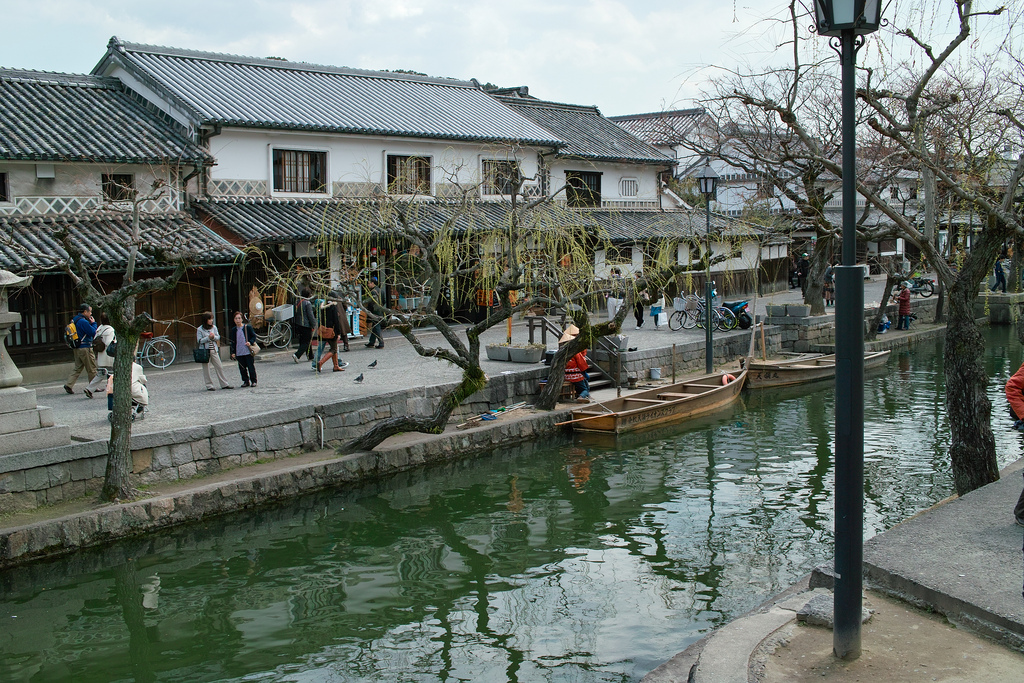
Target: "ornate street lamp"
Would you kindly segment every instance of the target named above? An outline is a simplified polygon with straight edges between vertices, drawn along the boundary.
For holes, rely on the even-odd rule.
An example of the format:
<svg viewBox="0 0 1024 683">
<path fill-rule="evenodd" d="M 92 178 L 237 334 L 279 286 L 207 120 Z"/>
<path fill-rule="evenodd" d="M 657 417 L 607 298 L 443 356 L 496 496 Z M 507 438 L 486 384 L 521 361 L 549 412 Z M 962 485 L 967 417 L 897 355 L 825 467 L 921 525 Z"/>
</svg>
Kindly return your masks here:
<svg viewBox="0 0 1024 683">
<path fill-rule="evenodd" d="M 713 289 L 710 275 L 711 251 L 710 201 L 715 197 L 719 176 L 707 163 L 696 175 L 699 191 L 704 195 L 706 202 L 706 276 L 705 309 L 706 351 L 706 373 L 710 375 L 713 371 L 713 338 L 712 293 Z"/>
<path fill-rule="evenodd" d="M 842 266 L 835 271 L 836 320 L 835 559 L 833 651 L 836 657 L 850 660 L 858 658 L 861 652 L 862 570 L 863 548 L 863 449 L 864 421 L 863 414 L 864 298 L 862 270 L 856 266 L 856 214 L 855 53 L 865 43 L 864 35 L 876 31 L 881 21 L 880 0 L 814 0 L 816 30 L 821 35 L 839 38 L 839 44 L 829 43 L 841 56 L 842 154 Z"/>
</svg>

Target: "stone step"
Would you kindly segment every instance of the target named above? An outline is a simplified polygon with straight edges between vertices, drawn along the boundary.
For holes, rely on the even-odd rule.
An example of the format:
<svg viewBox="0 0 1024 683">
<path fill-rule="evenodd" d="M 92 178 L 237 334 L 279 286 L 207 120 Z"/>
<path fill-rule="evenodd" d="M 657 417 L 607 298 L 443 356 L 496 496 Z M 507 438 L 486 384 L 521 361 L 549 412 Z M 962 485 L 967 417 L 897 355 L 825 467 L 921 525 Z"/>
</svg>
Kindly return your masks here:
<svg viewBox="0 0 1024 683">
<path fill-rule="evenodd" d="M 0 415 L 12 412 L 35 409 L 37 399 L 35 390 L 21 387 L 14 387 L 12 388 L 0 389 Z"/>
<path fill-rule="evenodd" d="M 6 455 L 69 445 L 71 440 L 70 427 L 63 425 L 54 426 L 6 434 L 0 441 L 0 455 Z"/>
<path fill-rule="evenodd" d="M 38 429 L 45 427 L 53 426 L 52 410 L 45 407 L 41 409 L 22 410 L 3 414 L 0 420 L 0 435 L 4 435 Z"/>
</svg>

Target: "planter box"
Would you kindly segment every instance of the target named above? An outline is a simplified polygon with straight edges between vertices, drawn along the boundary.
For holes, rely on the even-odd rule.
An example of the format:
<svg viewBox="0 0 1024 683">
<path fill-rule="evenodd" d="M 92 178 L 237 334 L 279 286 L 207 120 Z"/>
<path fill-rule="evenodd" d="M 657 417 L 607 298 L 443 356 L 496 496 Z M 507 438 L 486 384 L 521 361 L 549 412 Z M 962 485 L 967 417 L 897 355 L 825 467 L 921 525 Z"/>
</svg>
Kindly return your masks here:
<svg viewBox="0 0 1024 683">
<path fill-rule="evenodd" d="M 771 318 L 782 317 L 786 315 L 786 305 L 767 305 L 766 308 L 767 316 Z"/>
<path fill-rule="evenodd" d="M 788 316 L 795 317 L 807 317 L 810 313 L 810 306 L 804 305 L 788 304 L 786 307 Z"/>
<path fill-rule="evenodd" d="M 543 357 L 546 349 L 541 347 L 528 348 L 506 347 L 507 349 L 510 361 L 521 363 L 538 363 Z"/>
<path fill-rule="evenodd" d="M 491 360 L 502 361 L 509 361 L 509 347 L 501 345 L 487 345 L 486 350 L 487 358 Z"/>
</svg>

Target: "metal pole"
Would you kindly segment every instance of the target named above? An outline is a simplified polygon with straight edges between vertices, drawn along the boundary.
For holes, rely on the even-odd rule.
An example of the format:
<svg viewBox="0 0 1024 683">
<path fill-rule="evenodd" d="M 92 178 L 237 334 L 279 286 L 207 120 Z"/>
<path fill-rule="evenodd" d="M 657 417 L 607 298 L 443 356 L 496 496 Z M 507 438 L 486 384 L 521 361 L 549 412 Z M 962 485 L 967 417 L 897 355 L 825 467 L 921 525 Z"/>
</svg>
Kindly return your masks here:
<svg viewBox="0 0 1024 683">
<path fill-rule="evenodd" d="M 706 276 L 705 309 L 706 349 L 706 373 L 710 375 L 713 371 L 713 336 L 712 327 L 713 323 L 712 308 L 712 285 L 710 277 L 711 243 L 710 200 L 710 194 L 706 194 L 706 236 L 707 240 L 706 259 Z"/>
<path fill-rule="evenodd" d="M 864 295 L 862 270 L 856 266 L 856 236 L 855 43 L 854 30 L 844 30 L 841 35 L 842 91 L 842 227 L 843 231 L 842 266 L 836 270 L 836 368 L 835 522 L 834 655 L 841 659 L 852 660 L 861 655 L 862 566 L 863 546 L 863 407 Z"/>
</svg>

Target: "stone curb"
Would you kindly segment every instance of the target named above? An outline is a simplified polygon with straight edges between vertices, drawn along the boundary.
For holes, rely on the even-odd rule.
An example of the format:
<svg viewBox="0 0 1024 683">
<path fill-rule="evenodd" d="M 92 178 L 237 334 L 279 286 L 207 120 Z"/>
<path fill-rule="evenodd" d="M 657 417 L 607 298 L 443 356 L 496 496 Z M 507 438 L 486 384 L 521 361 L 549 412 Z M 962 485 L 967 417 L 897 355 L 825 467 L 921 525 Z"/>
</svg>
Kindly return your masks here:
<svg viewBox="0 0 1024 683">
<path fill-rule="evenodd" d="M 480 427 L 422 439 L 405 446 L 378 451 L 362 452 L 311 463 L 281 467 L 270 472 L 246 476 L 241 469 L 238 478 L 212 484 L 196 482 L 196 486 L 174 493 L 122 504 L 113 504 L 57 518 L 0 530 L 0 568 L 6 568 L 38 559 L 63 555 L 76 550 L 285 499 L 329 487 L 354 483 L 429 464 L 466 457 L 498 447 L 557 433 L 563 428 L 556 426 L 572 409 L 562 409 L 494 423 L 481 423 Z"/>
<path fill-rule="evenodd" d="M 797 613 L 818 593 L 808 588 L 809 574 L 789 588 L 774 596 L 752 610 L 710 633 L 643 677 L 640 683 L 748 683 L 754 656 L 773 634 L 797 621 Z"/>
</svg>

